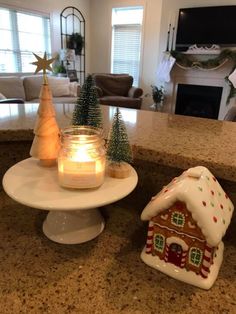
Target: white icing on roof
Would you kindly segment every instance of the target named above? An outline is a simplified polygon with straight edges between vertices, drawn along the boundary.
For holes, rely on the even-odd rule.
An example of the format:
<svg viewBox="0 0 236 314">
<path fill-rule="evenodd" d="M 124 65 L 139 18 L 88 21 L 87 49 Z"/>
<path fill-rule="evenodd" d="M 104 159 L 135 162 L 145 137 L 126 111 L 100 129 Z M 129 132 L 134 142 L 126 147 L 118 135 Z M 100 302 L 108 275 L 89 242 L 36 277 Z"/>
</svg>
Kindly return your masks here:
<svg viewBox="0 0 236 314">
<path fill-rule="evenodd" d="M 187 208 L 191 213 L 194 220 L 200 228 L 208 244 L 216 247 L 224 235 L 230 222 L 234 207 L 232 203 L 218 182 L 212 174 L 206 167 L 198 166 L 187 170 L 180 176 L 172 180 L 169 185 L 165 186 L 147 205 L 144 209 L 141 215 L 141 220 L 149 220 L 161 212 L 172 206 L 177 200 L 185 203 Z"/>
</svg>

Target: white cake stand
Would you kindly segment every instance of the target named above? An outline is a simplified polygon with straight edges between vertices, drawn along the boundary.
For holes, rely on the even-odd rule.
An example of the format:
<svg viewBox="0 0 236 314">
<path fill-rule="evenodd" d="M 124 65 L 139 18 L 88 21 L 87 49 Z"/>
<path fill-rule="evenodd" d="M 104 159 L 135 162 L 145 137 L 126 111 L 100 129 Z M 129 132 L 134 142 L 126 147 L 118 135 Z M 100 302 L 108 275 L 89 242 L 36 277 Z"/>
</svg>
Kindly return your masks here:
<svg viewBox="0 0 236 314">
<path fill-rule="evenodd" d="M 50 210 L 43 224 L 43 231 L 46 236 L 53 241 L 65 244 L 74 244 L 86 242 L 98 236 L 104 230 L 104 221 L 97 207 L 112 203 L 128 195 L 136 186 L 138 179 L 136 171 L 132 168 L 131 174 L 128 178 L 120 179 L 105 177 L 105 181 L 103 185 L 97 189 L 77 190 L 66 189 L 59 186 L 57 176 L 57 167 L 49 168 L 41 167 L 36 159 L 32 158 L 28 158 L 16 164 L 7 171 L 3 178 L 3 187 L 6 193 L 13 199 L 18 202 L 27 206 L 39 209 Z"/>
</svg>

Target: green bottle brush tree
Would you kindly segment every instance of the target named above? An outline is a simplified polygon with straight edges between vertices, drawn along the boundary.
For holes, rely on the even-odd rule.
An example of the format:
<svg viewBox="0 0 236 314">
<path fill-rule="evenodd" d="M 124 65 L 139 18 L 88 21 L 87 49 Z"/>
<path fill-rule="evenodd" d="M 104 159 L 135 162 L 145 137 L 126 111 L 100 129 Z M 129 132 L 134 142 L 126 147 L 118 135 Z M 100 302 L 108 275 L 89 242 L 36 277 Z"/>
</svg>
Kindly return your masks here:
<svg viewBox="0 0 236 314">
<path fill-rule="evenodd" d="M 128 137 L 124 121 L 123 120 L 119 108 L 116 108 L 116 112 L 114 116 L 112 125 L 109 136 L 107 148 L 107 158 L 109 162 L 108 169 L 108 173 L 111 177 L 122 178 L 128 177 L 130 173 L 131 168 L 129 164 L 132 160 L 132 153 L 128 138 Z"/>
<path fill-rule="evenodd" d="M 93 77 L 90 75 L 88 75 L 81 89 L 80 95 L 75 106 L 73 113 L 72 124 L 75 125 L 83 125 L 95 127 L 100 128 L 102 127 L 102 116 L 101 109 L 100 105 L 98 101 L 98 97 Z"/>
</svg>

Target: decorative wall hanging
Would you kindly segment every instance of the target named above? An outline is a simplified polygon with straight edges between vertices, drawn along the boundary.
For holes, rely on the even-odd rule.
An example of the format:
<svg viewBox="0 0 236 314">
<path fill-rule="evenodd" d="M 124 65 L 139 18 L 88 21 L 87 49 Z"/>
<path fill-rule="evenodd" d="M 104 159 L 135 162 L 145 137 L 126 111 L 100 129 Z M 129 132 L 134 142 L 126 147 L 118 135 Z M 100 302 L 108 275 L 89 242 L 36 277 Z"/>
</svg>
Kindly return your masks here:
<svg viewBox="0 0 236 314">
<path fill-rule="evenodd" d="M 67 70 L 76 70 L 77 72 L 78 80 L 81 85 L 84 83 L 85 79 L 85 21 L 84 17 L 80 11 L 74 7 L 71 6 L 64 8 L 60 15 L 61 35 L 61 49 L 73 49 L 75 52 L 75 59 L 71 61 L 67 59 Z"/>
</svg>

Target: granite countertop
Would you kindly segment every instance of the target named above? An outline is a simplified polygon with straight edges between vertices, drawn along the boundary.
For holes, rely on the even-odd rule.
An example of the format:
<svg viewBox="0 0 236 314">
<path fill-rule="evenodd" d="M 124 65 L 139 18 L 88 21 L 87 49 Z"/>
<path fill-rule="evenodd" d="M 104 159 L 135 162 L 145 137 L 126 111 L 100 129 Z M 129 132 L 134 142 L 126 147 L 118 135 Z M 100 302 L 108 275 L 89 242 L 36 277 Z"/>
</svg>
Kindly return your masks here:
<svg viewBox="0 0 236 314">
<path fill-rule="evenodd" d="M 236 124 L 227 122 L 200 119 L 127 109 L 121 109 L 127 127 L 130 140 L 134 147 L 135 168 L 139 176 L 138 186 L 129 196 L 119 202 L 100 208 L 106 222 L 105 230 L 95 239 L 87 243 L 75 245 L 63 245 L 55 243 L 46 238 L 42 231 L 42 224 L 48 212 L 27 207 L 15 202 L 0 190 L 0 314 L 20 313 L 45 314 L 49 313 L 64 314 L 127 314 L 170 314 L 174 313 L 189 314 L 201 313 L 206 314 L 236 314 L 236 250 L 235 229 L 236 221 L 232 221 L 224 240 L 225 245 L 224 260 L 217 281 L 208 292 L 175 280 L 149 267 L 141 261 L 140 255 L 145 243 L 148 225 L 140 220 L 140 214 L 149 199 L 174 177 L 181 173 L 180 168 L 186 168 L 200 162 L 206 166 L 208 162 L 216 175 L 236 182 L 236 163 L 234 156 L 236 145 L 233 140 Z M 0 108 L 0 139 L 2 163 L 5 167 L 8 161 L 11 165 L 22 158 L 29 149 L 33 135 L 33 130 L 38 104 L 28 104 L 26 105 L 7 105 Z M 58 125 L 62 128 L 70 124 L 73 105 L 56 105 Z M 105 136 L 106 136 L 116 108 L 104 106 L 103 111 Z M 236 202 L 235 183 L 222 180 L 225 189 L 234 203 Z M 11 154 L 6 151 L 6 147 L 11 150 Z"/>
<path fill-rule="evenodd" d="M 217 177 L 233 181 L 236 181 L 236 143 L 235 139 L 236 129 L 236 123 L 224 121 L 220 121 L 190 117 L 162 113 L 122 108 L 120 109 L 126 124 L 130 141 L 133 146 L 134 152 L 134 159 L 138 159 L 155 162 L 162 165 L 171 166 L 176 168 L 185 169 L 192 166 L 203 165 L 209 168 Z M 32 130 L 34 126 L 38 104 L 13 104 L 9 105 L 5 104 L 0 109 L 0 142 L 9 141 L 17 141 L 32 140 L 33 136 Z M 57 119 L 58 123 L 61 128 L 68 126 L 70 123 L 74 105 L 64 104 L 56 104 Z M 104 131 L 106 137 L 115 111 L 115 107 L 102 106 L 103 113 Z"/>
<path fill-rule="evenodd" d="M 101 209 L 106 222 L 105 230 L 99 237 L 87 243 L 76 245 L 63 245 L 54 243 L 46 238 L 42 231 L 42 223 L 47 213 L 39 210 L 26 207 L 11 200 L 4 192 L 0 192 L 0 314 L 17 313 L 44 314 L 48 313 L 67 314 L 117 314 L 121 313 L 134 314 L 167 314 L 172 313 L 191 314 L 198 313 L 209 314 L 236 313 L 236 267 L 235 240 L 225 239 L 224 261 L 217 280 L 212 288 L 208 291 L 202 290 L 173 279 L 149 267 L 141 261 L 140 255 L 146 239 L 147 225 L 140 220 L 140 214 L 144 201 L 138 201 L 138 196 L 135 191 L 128 197 L 118 202 Z"/>
</svg>

